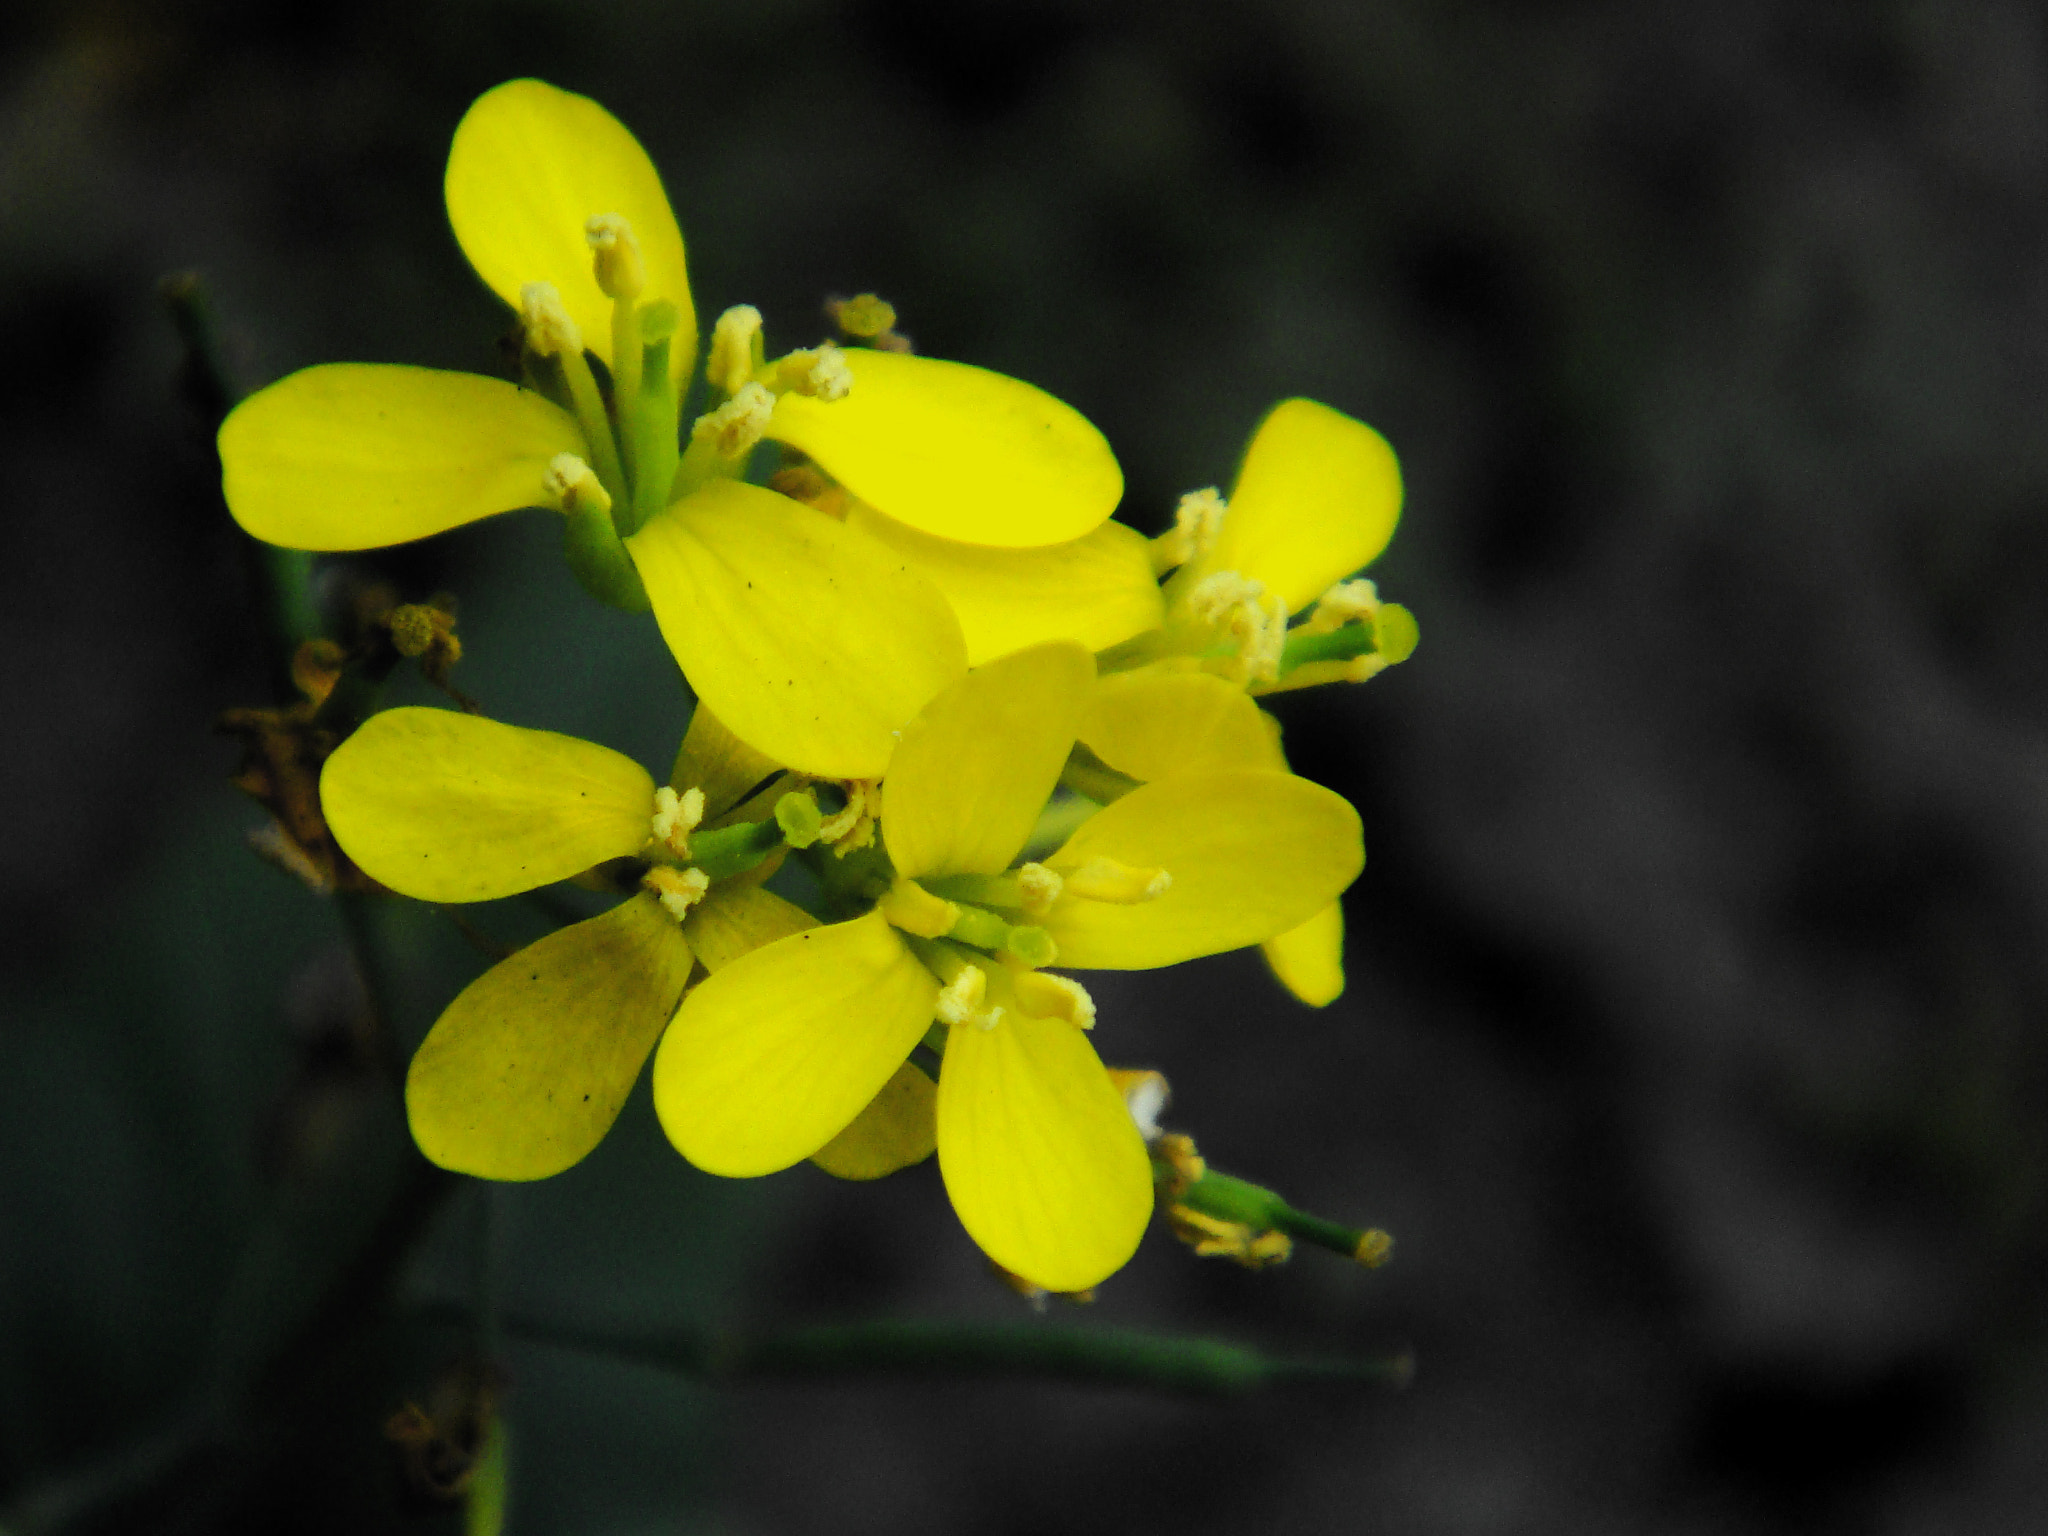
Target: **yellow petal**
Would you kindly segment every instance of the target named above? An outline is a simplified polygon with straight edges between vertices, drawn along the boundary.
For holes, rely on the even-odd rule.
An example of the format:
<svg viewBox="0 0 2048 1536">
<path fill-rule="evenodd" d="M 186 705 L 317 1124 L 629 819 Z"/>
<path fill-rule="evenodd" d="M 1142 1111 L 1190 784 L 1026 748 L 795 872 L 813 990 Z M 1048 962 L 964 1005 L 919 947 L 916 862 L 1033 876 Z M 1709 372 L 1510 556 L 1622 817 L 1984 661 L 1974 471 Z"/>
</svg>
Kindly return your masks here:
<svg viewBox="0 0 2048 1536">
<path fill-rule="evenodd" d="M 683 928 L 697 956 L 709 971 L 717 972 L 750 952 L 818 924 L 814 918 L 792 903 L 757 886 L 730 880 L 716 882 L 703 900 L 691 907 Z"/>
<path fill-rule="evenodd" d="M 933 537 L 855 503 L 847 524 L 897 551 L 941 591 L 961 623 L 970 666 L 1049 640 L 1069 639 L 1097 652 L 1163 624 L 1164 610 L 1146 539 L 1121 523 L 1105 522 L 1080 539 L 1033 549 L 1001 549 Z"/>
<path fill-rule="evenodd" d="M 962 673 L 966 661 L 958 626 L 940 594 L 899 559 L 826 515 L 759 487 L 724 480 L 707 485 L 652 519 L 628 543 L 664 636 L 697 694 L 732 731 L 766 757 L 802 771 L 833 778 L 875 778 L 885 772 L 899 732 L 932 696 Z"/>
<path fill-rule="evenodd" d="M 1358 815 L 1341 796 L 1291 774 L 1237 771 L 1172 777 L 1141 786 L 1087 820 L 1059 851 L 1042 862 L 1062 875 L 1100 856 L 1138 868 L 1164 868 L 1172 885 L 1158 898 L 1127 906 L 1062 895 L 1041 921 L 1057 942 L 1061 966 L 1118 969 L 1151 968 L 1261 942 L 1304 923 L 1349 885 L 1364 864 Z"/>
<path fill-rule="evenodd" d="M 1066 1021 L 1007 1011 L 992 1029 L 957 1025 L 949 1031 L 937 1098 L 939 1161 L 948 1195 L 967 1233 L 997 1264 L 1053 1292 L 1087 1290 L 1123 1265 L 1135 1251 L 1153 1205 L 1151 1169 L 1142 1139 L 1086 1035 Z"/>
<path fill-rule="evenodd" d="M 930 1077 L 913 1063 L 904 1062 L 876 1096 L 847 1128 L 813 1156 L 812 1162 L 840 1179 L 863 1181 L 878 1179 L 924 1160 L 936 1147 L 935 1106 L 936 1088 Z"/>
<path fill-rule="evenodd" d="M 1093 658 L 1076 644 L 1057 642 L 1023 651 L 973 670 L 932 701 L 905 730 L 884 784 L 883 840 L 898 873 L 908 879 L 959 873 L 995 873 L 1004 870 L 1026 843 L 1070 753 L 1083 702 L 1094 675 Z"/>
<path fill-rule="evenodd" d="M 649 839 L 655 786 L 644 768 L 617 752 L 579 739 L 439 709 L 402 707 L 374 715 L 330 756 L 321 777 L 321 799 L 328 824 L 344 850 L 364 871 L 394 890 L 428 901 L 457 902 L 486 900 L 522 892 L 574 875 L 609 859 L 637 853 Z"/>
<path fill-rule="evenodd" d="M 835 402 L 791 393 L 780 396 L 767 434 L 809 454 L 858 498 L 886 515 L 931 535 L 972 543 L 1017 548 L 1061 543 L 1082 537 L 1108 518 L 1122 496 L 1122 475 L 1107 442 L 1094 426 L 1065 403 L 1024 382 L 965 364 L 855 347 L 844 354 L 855 378 L 850 393 Z"/>
<path fill-rule="evenodd" d="M 624 215 L 640 248 L 646 277 L 641 304 L 664 298 L 677 306 L 682 319 L 674 354 L 679 371 L 691 366 L 696 324 L 687 279 L 683 239 L 654 166 L 631 133 L 597 102 L 529 78 L 502 84 L 476 100 L 458 126 L 451 145 L 444 186 L 449 219 L 464 253 L 483 281 L 516 310 L 524 284 L 543 281 L 554 284 L 589 349 L 610 362 L 612 302 L 599 288 L 584 227 L 590 218 L 606 214 Z"/>
<path fill-rule="evenodd" d="M 1371 427 L 1316 402 L 1298 398 L 1281 402 L 1264 419 L 1249 445 L 1216 543 L 1173 579 L 1176 593 L 1213 571 L 1235 570 L 1283 596 L 1290 613 L 1305 608 L 1336 582 L 1367 565 L 1388 545 L 1398 519 L 1402 496 L 1400 470 L 1392 449 Z"/>
<path fill-rule="evenodd" d="M 445 1011 L 416 1054 L 406 1079 L 406 1106 L 415 1139 L 427 1158 L 446 1168 L 494 1180 L 530 1180 L 557 1174 L 586 1156 L 611 1128 L 647 1056 L 676 1008 L 692 966 L 691 950 L 675 923 L 651 896 L 636 896 L 606 913 L 552 933 L 496 965 L 464 990 Z"/>
<path fill-rule="evenodd" d="M 877 913 L 853 921 L 808 929 L 736 959 L 688 993 L 657 1054 L 653 1080 L 656 1109 L 671 1141 L 696 1167 L 736 1178 L 770 1173 L 811 1156 L 853 1121 L 903 1061 L 931 1023 L 938 985 Z"/>
<path fill-rule="evenodd" d="M 1271 722 L 1240 687 L 1210 673 L 1146 670 L 1102 676 L 1092 691 L 1077 734 L 1107 765 L 1142 782 L 1188 773 L 1236 769 L 1286 770 L 1286 764 Z"/>
<path fill-rule="evenodd" d="M 779 765 L 740 739 L 700 701 L 694 709 L 670 776 L 670 785 L 680 793 L 696 787 L 705 794 L 705 825 L 716 825 L 719 818 L 741 802 L 751 791 L 778 771 Z"/>
<path fill-rule="evenodd" d="M 1320 1008 L 1335 1000 L 1344 990 L 1343 951 L 1344 920 L 1341 905 L 1334 902 L 1300 925 L 1262 944 L 1262 952 L 1274 974 L 1289 991 L 1307 1005 Z"/>
<path fill-rule="evenodd" d="M 334 364 L 301 370 L 252 395 L 229 413 L 218 434 L 225 500 L 239 524 L 254 537 L 276 545 L 313 550 L 360 550 L 407 542 L 515 508 L 547 504 L 541 478 L 555 454 L 588 455 L 584 439 L 572 417 L 535 392 L 482 376 L 394 365 Z"/>
</svg>

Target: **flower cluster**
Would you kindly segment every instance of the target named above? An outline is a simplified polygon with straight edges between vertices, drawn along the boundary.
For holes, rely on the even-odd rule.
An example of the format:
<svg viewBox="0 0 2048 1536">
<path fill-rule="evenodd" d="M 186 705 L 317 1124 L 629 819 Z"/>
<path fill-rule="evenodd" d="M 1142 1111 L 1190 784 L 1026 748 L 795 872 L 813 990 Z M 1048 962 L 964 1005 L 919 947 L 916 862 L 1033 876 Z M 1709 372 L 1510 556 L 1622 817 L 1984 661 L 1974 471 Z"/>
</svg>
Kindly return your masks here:
<svg viewBox="0 0 2048 1536">
<path fill-rule="evenodd" d="M 575 878 L 621 899 L 503 959 L 450 1003 L 411 1062 L 406 1103 L 416 1141 L 437 1164 L 490 1179 L 538 1179 L 573 1165 L 603 1138 L 651 1055 L 656 1112 L 682 1155 L 717 1175 L 760 1176 L 808 1159 L 845 1178 L 876 1178 L 935 1154 L 960 1222 L 994 1262 L 1037 1289 L 1079 1293 L 1128 1260 L 1155 1205 L 1156 1154 L 1094 1043 L 1095 1003 L 1067 970 L 1146 969 L 1258 944 L 1286 988 L 1318 1007 L 1342 990 L 1340 895 L 1363 866 L 1360 822 L 1343 798 L 1290 772 L 1262 694 L 1375 673 L 1413 650 L 1414 620 L 1354 575 L 1387 545 L 1401 502 L 1395 457 L 1371 428 L 1314 401 L 1283 401 L 1255 431 L 1230 496 L 1195 491 L 1156 540 L 1111 520 L 1123 483 L 1108 443 L 1079 413 L 1024 382 L 911 352 L 872 297 L 834 306 L 840 339 L 771 356 L 755 309 L 728 308 L 700 352 L 682 238 L 654 168 L 627 130 L 590 99 L 525 79 L 484 94 L 457 127 L 445 179 L 450 222 L 476 272 L 520 315 L 519 381 L 398 366 L 338 363 L 295 373 L 239 405 L 220 431 L 226 500 L 245 530 L 271 543 L 324 552 L 389 546 L 526 506 L 560 515 L 567 561 L 594 598 L 652 615 L 697 699 L 667 784 L 608 747 L 452 710 L 405 707 L 374 713 L 326 758 L 319 795 L 327 833 L 370 882 L 431 903 L 483 902 Z"/>
</svg>

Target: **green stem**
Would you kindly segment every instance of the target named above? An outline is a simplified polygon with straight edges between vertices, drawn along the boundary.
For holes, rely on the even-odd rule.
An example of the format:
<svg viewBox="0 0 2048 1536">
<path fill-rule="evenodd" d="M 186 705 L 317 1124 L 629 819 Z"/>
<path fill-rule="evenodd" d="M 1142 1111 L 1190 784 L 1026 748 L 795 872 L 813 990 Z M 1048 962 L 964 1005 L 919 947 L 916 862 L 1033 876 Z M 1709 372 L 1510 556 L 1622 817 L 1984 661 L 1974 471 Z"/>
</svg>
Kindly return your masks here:
<svg viewBox="0 0 2048 1536">
<path fill-rule="evenodd" d="M 613 1332 L 513 1314 L 505 1319 L 508 1332 L 523 1341 L 618 1358 L 702 1379 L 843 1379 L 853 1376 L 1005 1378 L 1030 1377 L 1064 1382 L 1213 1395 L 1235 1395 L 1283 1386 L 1318 1383 L 1406 1387 L 1414 1365 L 1408 1354 L 1374 1358 L 1289 1358 L 1218 1340 L 1157 1335 L 1130 1329 L 1062 1326 L 1041 1323 L 979 1324 L 893 1320 L 804 1328 L 744 1339 L 677 1331 Z"/>
</svg>

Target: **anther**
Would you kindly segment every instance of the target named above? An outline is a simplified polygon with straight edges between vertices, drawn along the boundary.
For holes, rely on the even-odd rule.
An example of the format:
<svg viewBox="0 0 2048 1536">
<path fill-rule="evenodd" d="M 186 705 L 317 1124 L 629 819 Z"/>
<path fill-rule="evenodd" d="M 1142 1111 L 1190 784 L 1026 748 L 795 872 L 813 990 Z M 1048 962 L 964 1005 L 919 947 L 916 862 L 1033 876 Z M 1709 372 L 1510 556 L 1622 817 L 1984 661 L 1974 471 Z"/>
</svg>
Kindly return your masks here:
<svg viewBox="0 0 2048 1536">
<path fill-rule="evenodd" d="M 1247 681 L 1272 681 L 1278 678 L 1287 637 L 1287 614 L 1284 602 L 1277 594 L 1267 593 L 1262 583 L 1234 571 L 1219 571 L 1201 579 L 1188 594 L 1188 607 L 1195 617 L 1223 630 L 1235 641 Z"/>
<path fill-rule="evenodd" d="M 888 922 L 895 927 L 923 938 L 934 939 L 948 933 L 959 919 L 962 910 L 953 903 L 930 893 L 914 881 L 898 879 L 878 905 Z"/>
<path fill-rule="evenodd" d="M 1174 527 L 1151 542 L 1151 557 L 1155 576 L 1187 563 L 1205 553 L 1213 545 L 1222 525 L 1227 509 L 1226 501 L 1214 486 L 1182 495 L 1176 510 Z"/>
<path fill-rule="evenodd" d="M 671 916 L 680 923 L 684 920 L 692 906 L 702 899 L 710 887 L 709 877 L 701 870 L 693 868 L 680 870 L 657 864 L 642 875 L 642 885 L 654 893 Z"/>
<path fill-rule="evenodd" d="M 1063 889 L 1064 881 L 1058 873 L 1039 863 L 1026 863 L 1017 869 L 1015 877 L 1022 894 L 1022 905 L 1024 910 L 1034 915 L 1043 915 L 1048 911 Z"/>
<path fill-rule="evenodd" d="M 589 465 L 575 455 L 564 453 L 554 456 L 543 476 L 543 489 L 567 513 L 609 514 L 612 504 L 609 494 Z"/>
<path fill-rule="evenodd" d="M 1067 977 L 1032 970 L 1013 973 L 1012 980 L 1020 1008 L 1025 1014 L 1040 1017 L 1059 1017 L 1084 1030 L 1093 1028 L 1098 1014 L 1092 998 L 1081 984 Z"/>
<path fill-rule="evenodd" d="M 721 314 L 714 327 L 706 364 L 706 377 L 711 386 L 727 395 L 736 395 L 762 365 L 762 317 L 758 309 L 750 305 L 737 305 Z"/>
<path fill-rule="evenodd" d="M 830 301 L 826 307 L 828 315 L 846 336 L 865 340 L 877 337 L 892 330 L 898 318 L 893 306 L 872 293 L 861 293 L 850 299 Z"/>
<path fill-rule="evenodd" d="M 580 330 L 563 305 L 558 290 L 549 282 L 532 282 L 521 288 L 521 308 L 526 344 L 536 355 L 580 357 L 584 347 Z"/>
<path fill-rule="evenodd" d="M 749 452 L 762 440 L 774 409 L 774 396 L 757 382 L 745 384 L 723 405 L 699 418 L 693 428 L 693 439 L 708 442 L 722 458 L 737 459 Z"/>
<path fill-rule="evenodd" d="M 593 252 L 595 276 L 599 287 L 608 298 L 630 302 L 638 298 L 645 287 L 645 271 L 639 247 L 627 219 L 616 213 L 592 216 L 585 224 L 586 238 Z"/>
<path fill-rule="evenodd" d="M 774 380 L 780 389 L 829 401 L 841 400 L 850 392 L 854 377 L 842 350 L 835 344 L 827 342 L 816 348 L 792 352 L 777 362 Z"/>
<path fill-rule="evenodd" d="M 1064 876 L 1066 892 L 1078 898 L 1120 905 L 1132 905 L 1152 900 L 1166 893 L 1172 883 L 1170 874 L 1164 868 L 1131 866 L 1109 857 L 1097 856 Z"/>
<path fill-rule="evenodd" d="M 990 1029 L 1000 1016 L 1000 1010 L 984 1010 L 987 987 L 987 974 L 978 966 L 966 965 L 938 994 L 934 1010 L 936 1018 L 948 1025 L 962 1025 L 971 1022 Z"/>
<path fill-rule="evenodd" d="M 655 810 L 651 823 L 653 840 L 685 860 L 690 857 L 688 834 L 701 823 L 705 809 L 705 798 L 701 789 L 694 787 L 679 795 L 673 788 L 663 785 L 655 791 Z"/>
</svg>

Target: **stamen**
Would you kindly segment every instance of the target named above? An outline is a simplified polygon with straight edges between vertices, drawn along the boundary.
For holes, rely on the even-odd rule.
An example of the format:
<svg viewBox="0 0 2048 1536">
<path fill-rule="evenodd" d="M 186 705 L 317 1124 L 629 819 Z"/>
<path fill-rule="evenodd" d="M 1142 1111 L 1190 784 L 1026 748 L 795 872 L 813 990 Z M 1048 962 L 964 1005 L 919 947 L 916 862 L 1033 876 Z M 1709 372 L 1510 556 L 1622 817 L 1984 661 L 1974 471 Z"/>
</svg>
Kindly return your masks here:
<svg viewBox="0 0 2048 1536">
<path fill-rule="evenodd" d="M 841 349 L 835 343 L 827 342 L 815 348 L 790 353 L 775 364 L 775 384 L 780 389 L 829 401 L 841 400 L 849 393 L 853 383 L 853 375 Z"/>
<path fill-rule="evenodd" d="M 1172 883 L 1170 874 L 1163 868 L 1130 866 L 1112 858 L 1099 855 L 1065 876 L 1065 891 L 1082 899 L 1122 905 L 1133 905 L 1158 898 L 1169 890 Z"/>
<path fill-rule="evenodd" d="M 776 801 L 773 817 L 782 831 L 785 842 L 792 848 L 807 848 L 818 841 L 822 830 L 822 821 L 815 797 L 811 793 L 792 791 L 783 795 Z"/>
<path fill-rule="evenodd" d="M 616 212 L 592 216 L 585 224 L 586 239 L 593 251 L 596 282 L 607 297 L 629 303 L 638 299 L 645 287 L 645 271 L 641 253 L 628 221 Z"/>
<path fill-rule="evenodd" d="M 701 789 L 693 787 L 681 795 L 665 784 L 655 791 L 655 812 L 652 818 L 652 834 L 654 841 L 664 846 L 681 858 L 688 859 L 690 855 L 688 836 L 702 821 L 705 809 L 705 798 Z"/>
<path fill-rule="evenodd" d="M 1266 591 L 1263 584 L 1234 571 L 1222 571 L 1203 578 L 1188 594 L 1188 608 L 1198 619 L 1222 629 L 1235 642 L 1245 681 L 1272 681 L 1278 679 L 1287 635 L 1287 613 L 1283 599 Z"/>
<path fill-rule="evenodd" d="M 1371 580 L 1359 579 L 1335 584 L 1320 597 L 1309 618 L 1300 628 L 1307 634 L 1320 634 L 1333 632 L 1351 621 L 1374 619 L 1381 606 L 1375 585 Z"/>
<path fill-rule="evenodd" d="M 524 285 L 521 291 L 522 320 L 527 347 L 541 357 L 580 357 L 583 350 L 583 340 L 579 329 L 562 304 L 558 291 L 551 283 L 535 282 Z"/>
<path fill-rule="evenodd" d="M 948 933 L 959 919 L 961 909 L 953 903 L 931 894 L 914 881 L 898 879 L 878 904 L 887 921 L 895 927 L 922 938 L 935 939 Z"/>
<path fill-rule="evenodd" d="M 1213 545 L 1222 525 L 1227 509 L 1226 501 L 1214 486 L 1183 495 L 1177 507 L 1174 527 L 1151 542 L 1151 555 L 1154 574 L 1161 575 L 1202 555 Z"/>
<path fill-rule="evenodd" d="M 984 1028 L 992 1028 L 1002 1010 L 984 1010 L 987 986 L 987 975 L 979 966 L 967 965 L 938 994 L 934 1011 L 937 1018 L 948 1026 L 975 1023 Z"/>
<path fill-rule="evenodd" d="M 750 382 L 745 384 L 723 405 L 699 418 L 693 428 L 693 440 L 708 443 L 723 459 L 738 459 L 748 453 L 762 440 L 774 409 L 774 396 L 759 383 Z"/>
<path fill-rule="evenodd" d="M 1020 1007 L 1027 1015 L 1061 1018 L 1083 1030 L 1093 1029 L 1098 1014 L 1091 996 L 1081 984 L 1068 977 L 1032 970 L 1012 973 L 1012 980 Z"/>
<path fill-rule="evenodd" d="M 611 497 L 589 465 L 575 455 L 565 453 L 556 455 L 543 475 L 543 488 L 560 506 L 565 513 L 608 515 L 612 506 Z"/>
<path fill-rule="evenodd" d="M 715 324 L 706 364 L 706 377 L 712 387 L 729 396 L 736 395 L 753 377 L 763 362 L 762 317 L 758 309 L 750 305 L 738 305 L 725 310 Z"/>
<path fill-rule="evenodd" d="M 1014 874 L 1022 893 L 1022 905 L 1024 910 L 1034 915 L 1044 915 L 1063 890 L 1064 881 L 1058 873 L 1039 863 L 1025 863 Z"/>
<path fill-rule="evenodd" d="M 893 329 L 897 316 L 893 306 L 872 293 L 861 293 L 850 299 L 832 301 L 826 305 L 829 316 L 846 336 L 864 339 L 877 337 Z"/>
<path fill-rule="evenodd" d="M 710 889 L 710 879 L 701 869 L 679 869 L 657 864 L 642 875 L 642 885 L 654 893 L 671 916 L 681 923 L 691 909 Z"/>
</svg>

